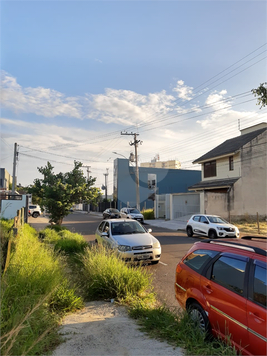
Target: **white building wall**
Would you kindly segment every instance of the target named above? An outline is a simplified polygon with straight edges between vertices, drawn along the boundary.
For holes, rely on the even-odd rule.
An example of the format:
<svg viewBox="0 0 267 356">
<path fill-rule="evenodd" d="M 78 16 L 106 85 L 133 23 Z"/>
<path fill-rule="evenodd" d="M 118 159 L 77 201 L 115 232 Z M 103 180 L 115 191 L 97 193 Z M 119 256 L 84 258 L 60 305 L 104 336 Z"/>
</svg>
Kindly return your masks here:
<svg viewBox="0 0 267 356">
<path fill-rule="evenodd" d="M 1 203 L 1 212 L 0 216 L 1 218 L 10 219 L 15 218 L 13 217 L 17 216 L 17 211 L 24 207 L 25 209 L 26 207 L 26 195 L 22 195 L 22 200 L 2 200 Z"/>
<path fill-rule="evenodd" d="M 246 214 L 255 216 L 257 213 L 261 216 L 267 216 L 267 131 L 264 132 L 242 148 L 241 155 L 242 164 L 241 169 L 242 177 L 234 184 L 233 199 L 234 202 L 231 210 L 231 215 L 246 215 Z"/>
<path fill-rule="evenodd" d="M 213 177 L 204 178 L 204 164 L 201 165 L 202 175 L 202 181 L 204 181 L 216 179 L 233 178 L 240 177 L 241 175 L 241 168 L 240 153 L 239 153 L 235 155 L 234 156 L 234 168 L 233 170 L 229 170 L 229 156 L 217 159 L 216 160 L 216 175 L 217 176 Z"/>
<path fill-rule="evenodd" d="M 218 215 L 226 219 L 226 220 L 229 219 L 228 204 L 228 193 L 219 193 L 209 192 L 207 191 L 204 193 L 205 197 L 205 205 L 204 212 L 205 214 Z"/>
</svg>

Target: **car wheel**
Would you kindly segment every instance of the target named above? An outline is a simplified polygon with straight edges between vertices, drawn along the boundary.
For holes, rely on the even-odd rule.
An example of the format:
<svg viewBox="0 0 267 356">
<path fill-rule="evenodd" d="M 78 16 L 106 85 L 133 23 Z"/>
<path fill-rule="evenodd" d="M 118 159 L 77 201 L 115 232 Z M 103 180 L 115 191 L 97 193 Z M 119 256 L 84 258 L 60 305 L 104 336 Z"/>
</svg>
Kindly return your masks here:
<svg viewBox="0 0 267 356">
<path fill-rule="evenodd" d="M 39 215 L 39 213 L 38 212 L 34 212 L 32 215 L 33 218 L 37 218 Z"/>
<path fill-rule="evenodd" d="M 193 235 L 193 231 L 191 226 L 188 226 L 186 230 L 187 234 L 188 237 L 192 237 Z"/>
<path fill-rule="evenodd" d="M 217 238 L 217 234 L 215 230 L 210 230 L 208 235 L 210 239 L 216 239 Z"/>
<path fill-rule="evenodd" d="M 190 304 L 188 308 L 188 312 L 193 321 L 195 322 L 201 331 L 201 332 L 206 333 L 208 333 L 210 330 L 210 325 L 209 320 L 205 312 L 201 306 L 198 303 L 194 302 L 195 303 Z"/>
</svg>

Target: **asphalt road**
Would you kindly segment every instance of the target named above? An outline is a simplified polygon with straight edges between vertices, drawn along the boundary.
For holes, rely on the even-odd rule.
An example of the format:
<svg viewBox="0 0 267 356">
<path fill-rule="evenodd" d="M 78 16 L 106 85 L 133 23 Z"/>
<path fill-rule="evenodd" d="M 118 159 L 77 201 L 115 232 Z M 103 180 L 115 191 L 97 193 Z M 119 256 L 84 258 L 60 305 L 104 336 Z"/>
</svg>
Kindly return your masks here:
<svg viewBox="0 0 267 356">
<path fill-rule="evenodd" d="M 146 225 L 146 227 L 152 229 L 152 234 L 160 241 L 162 248 L 162 255 L 159 264 L 155 265 L 147 265 L 146 268 L 152 273 L 154 289 L 157 294 L 160 301 L 171 307 L 179 308 L 178 302 L 176 301 L 174 293 L 175 270 L 177 264 L 184 255 L 198 238 L 187 238 L 186 233 L 173 231 L 163 228 Z M 89 213 L 72 213 L 64 219 L 63 225 L 67 227 L 70 231 L 82 234 L 87 242 L 94 242 L 95 238 L 95 231 L 98 225 L 102 221 L 102 217 Z M 48 218 L 43 217 L 39 217 L 35 219 L 30 217 L 28 222 L 37 230 L 42 230 L 48 223 Z"/>
</svg>

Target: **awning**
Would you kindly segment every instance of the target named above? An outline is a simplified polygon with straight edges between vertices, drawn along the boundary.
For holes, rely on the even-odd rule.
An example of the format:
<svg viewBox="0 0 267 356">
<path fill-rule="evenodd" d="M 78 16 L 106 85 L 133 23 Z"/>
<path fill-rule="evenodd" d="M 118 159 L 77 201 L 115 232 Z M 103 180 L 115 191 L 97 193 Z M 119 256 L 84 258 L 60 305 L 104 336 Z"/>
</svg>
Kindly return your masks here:
<svg viewBox="0 0 267 356">
<path fill-rule="evenodd" d="M 201 181 L 189 187 L 188 190 L 192 191 L 193 190 L 198 191 L 196 190 L 201 190 L 215 189 L 219 189 L 232 187 L 239 178 L 232 178 L 230 179 L 221 179 L 213 180 Z"/>
</svg>

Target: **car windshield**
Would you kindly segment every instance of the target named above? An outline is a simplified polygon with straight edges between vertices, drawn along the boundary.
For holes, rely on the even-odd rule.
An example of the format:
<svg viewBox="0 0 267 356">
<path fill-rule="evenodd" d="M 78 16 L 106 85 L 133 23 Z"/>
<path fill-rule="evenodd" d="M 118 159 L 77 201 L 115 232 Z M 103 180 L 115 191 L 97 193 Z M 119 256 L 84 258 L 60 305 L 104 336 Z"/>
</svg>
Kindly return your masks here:
<svg viewBox="0 0 267 356">
<path fill-rule="evenodd" d="M 212 223 L 220 223 L 218 224 L 222 223 L 226 223 L 229 224 L 227 221 L 220 217 L 212 216 L 207 216 L 208 220 Z"/>
<path fill-rule="evenodd" d="M 110 212 L 113 213 L 118 213 L 120 212 L 116 209 L 110 209 Z"/>
<path fill-rule="evenodd" d="M 134 221 L 130 221 L 128 222 L 112 222 L 111 225 L 111 231 L 112 235 L 118 235 L 135 234 L 146 233 L 146 231 L 138 222 Z"/>
<path fill-rule="evenodd" d="M 140 214 L 140 211 L 137 209 L 129 209 L 129 213 Z"/>
</svg>

